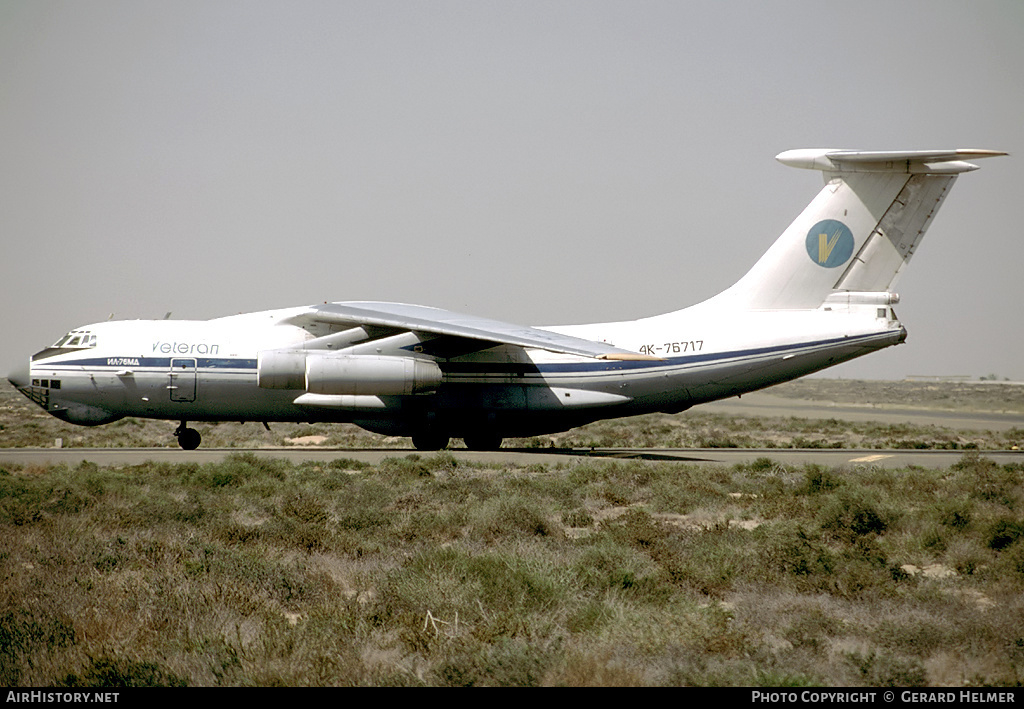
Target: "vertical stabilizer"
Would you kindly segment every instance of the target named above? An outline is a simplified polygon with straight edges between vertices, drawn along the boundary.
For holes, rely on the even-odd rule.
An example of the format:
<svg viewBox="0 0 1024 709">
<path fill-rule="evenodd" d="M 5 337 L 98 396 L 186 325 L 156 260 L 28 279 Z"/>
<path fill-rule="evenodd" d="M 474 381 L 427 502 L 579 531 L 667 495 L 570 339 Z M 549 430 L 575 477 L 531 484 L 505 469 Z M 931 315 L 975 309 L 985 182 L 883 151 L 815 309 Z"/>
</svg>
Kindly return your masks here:
<svg viewBox="0 0 1024 709">
<path fill-rule="evenodd" d="M 891 288 L 913 253 L 959 174 L 977 168 L 961 158 L 981 158 L 1006 154 L 997 151 L 963 150 L 894 152 L 871 152 L 840 150 L 793 150 L 778 155 L 777 160 L 791 166 L 823 171 L 827 185 L 742 279 L 711 301 L 717 304 L 756 310 L 817 309 L 833 291 L 886 292 Z"/>
</svg>

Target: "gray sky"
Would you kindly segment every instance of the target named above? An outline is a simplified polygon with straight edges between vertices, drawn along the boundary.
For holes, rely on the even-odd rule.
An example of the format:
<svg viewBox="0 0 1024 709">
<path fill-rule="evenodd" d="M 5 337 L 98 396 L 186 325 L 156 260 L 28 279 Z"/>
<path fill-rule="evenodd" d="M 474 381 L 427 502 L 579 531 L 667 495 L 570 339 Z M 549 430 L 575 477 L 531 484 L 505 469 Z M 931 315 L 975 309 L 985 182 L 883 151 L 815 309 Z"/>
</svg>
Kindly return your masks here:
<svg viewBox="0 0 1024 709">
<path fill-rule="evenodd" d="M 371 299 L 423 303 L 526 324 L 565 324 L 641 317 L 684 307 L 723 290 L 745 272 L 821 188 L 819 173 L 783 167 L 773 155 L 795 147 L 871 149 L 988 148 L 1012 152 L 960 178 L 901 281 L 899 315 L 911 333 L 907 344 L 828 371 L 835 377 L 899 378 L 909 374 L 990 374 L 1024 380 L 1024 325 L 1020 280 L 1024 241 L 1012 213 L 1024 196 L 1024 42 L 1024 2 L 793 2 L 138 2 L 0 0 L 0 319 L 0 374 L 76 325 L 115 318 L 202 318 L 333 300 Z"/>
</svg>

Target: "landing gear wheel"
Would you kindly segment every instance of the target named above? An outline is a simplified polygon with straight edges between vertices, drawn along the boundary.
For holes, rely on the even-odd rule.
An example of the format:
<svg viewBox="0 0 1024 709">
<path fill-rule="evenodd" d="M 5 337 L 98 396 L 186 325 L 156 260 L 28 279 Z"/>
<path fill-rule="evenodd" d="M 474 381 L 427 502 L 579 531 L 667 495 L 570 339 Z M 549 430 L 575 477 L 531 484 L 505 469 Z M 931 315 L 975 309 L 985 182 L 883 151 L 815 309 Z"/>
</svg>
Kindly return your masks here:
<svg viewBox="0 0 1024 709">
<path fill-rule="evenodd" d="M 412 441 L 415 448 L 421 451 L 436 451 L 446 449 L 449 443 L 450 437 L 444 434 L 433 432 L 423 432 L 412 436 Z"/>
<path fill-rule="evenodd" d="M 174 434 L 178 441 L 180 447 L 185 450 L 194 450 L 199 447 L 201 440 L 201 435 L 196 429 L 188 428 L 184 422 L 176 429 Z"/>
<path fill-rule="evenodd" d="M 468 436 L 463 439 L 467 448 L 474 451 L 494 451 L 500 449 L 503 439 L 499 436 L 485 433 Z"/>
</svg>

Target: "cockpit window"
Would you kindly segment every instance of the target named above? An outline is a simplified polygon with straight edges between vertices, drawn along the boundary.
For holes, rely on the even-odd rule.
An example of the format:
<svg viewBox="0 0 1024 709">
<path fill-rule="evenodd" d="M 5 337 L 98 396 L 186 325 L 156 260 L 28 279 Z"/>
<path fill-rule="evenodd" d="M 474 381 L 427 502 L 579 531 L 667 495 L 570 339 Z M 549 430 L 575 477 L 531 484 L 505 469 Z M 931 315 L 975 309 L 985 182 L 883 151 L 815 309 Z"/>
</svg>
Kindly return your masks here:
<svg viewBox="0 0 1024 709">
<path fill-rule="evenodd" d="M 96 346 L 96 336 L 88 331 L 75 330 L 65 335 L 50 347 L 55 348 L 83 348 Z"/>
<path fill-rule="evenodd" d="M 97 336 L 87 330 L 73 330 L 62 337 L 52 345 L 32 355 L 31 361 L 35 362 L 67 353 L 71 351 L 97 347 Z"/>
</svg>

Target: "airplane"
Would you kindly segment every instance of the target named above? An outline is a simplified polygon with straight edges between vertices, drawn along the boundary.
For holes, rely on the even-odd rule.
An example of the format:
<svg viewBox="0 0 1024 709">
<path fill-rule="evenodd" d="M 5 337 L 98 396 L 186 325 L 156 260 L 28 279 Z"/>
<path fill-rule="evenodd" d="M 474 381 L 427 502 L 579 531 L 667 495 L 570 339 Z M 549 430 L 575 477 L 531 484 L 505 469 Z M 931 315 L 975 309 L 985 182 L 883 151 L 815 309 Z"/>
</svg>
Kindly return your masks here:
<svg viewBox="0 0 1024 709">
<path fill-rule="evenodd" d="M 243 314 L 203 321 L 153 320 L 102 322 L 73 329 L 7 377 L 25 396 L 61 420 L 86 426 L 106 424 L 127 416 L 180 421 L 174 435 L 182 449 L 197 449 L 202 435 L 187 422 L 348 422 L 383 435 L 410 437 L 418 450 L 440 450 L 459 437 L 472 450 L 497 450 L 505 438 L 551 434 L 599 420 L 657 412 L 678 413 L 698 404 L 769 387 L 903 342 L 908 334 L 892 308 L 900 301 L 893 288 L 958 175 L 978 168 L 967 160 L 1007 155 L 994 150 L 872 151 L 800 148 L 775 156 L 784 165 L 821 171 L 826 186 L 740 280 L 714 297 L 685 309 L 632 321 L 551 327 L 527 327 L 426 306 L 383 302 L 337 302 Z"/>
</svg>

